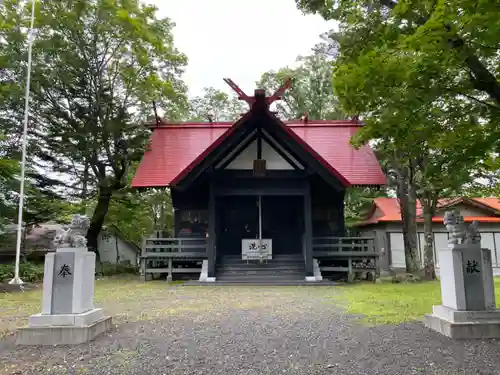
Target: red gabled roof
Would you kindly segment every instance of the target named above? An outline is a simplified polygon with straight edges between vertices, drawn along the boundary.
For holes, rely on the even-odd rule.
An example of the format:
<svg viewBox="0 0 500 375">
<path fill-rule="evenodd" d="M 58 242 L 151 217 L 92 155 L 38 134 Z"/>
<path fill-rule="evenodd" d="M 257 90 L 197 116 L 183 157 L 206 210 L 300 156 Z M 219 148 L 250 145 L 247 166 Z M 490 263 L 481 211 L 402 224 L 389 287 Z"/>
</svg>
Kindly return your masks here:
<svg viewBox="0 0 500 375">
<path fill-rule="evenodd" d="M 340 173 L 348 180 L 351 185 L 386 185 L 386 178 L 381 169 L 378 161 L 374 154 L 373 150 L 367 144 L 356 150 L 350 143 L 350 139 L 360 128 L 361 124 L 348 121 L 315 121 L 306 125 L 296 122 L 287 122 L 287 126 L 310 146 Z"/>
<path fill-rule="evenodd" d="M 383 222 L 397 222 L 402 221 L 399 203 L 396 198 L 389 198 L 381 197 L 374 200 L 375 208 L 369 218 L 361 223 L 357 224 L 357 226 L 361 226 Z M 468 200 L 473 203 L 477 203 L 488 209 L 493 210 L 492 216 L 464 216 L 464 222 L 471 222 L 475 220 L 481 222 L 500 222 L 500 199 L 498 198 L 457 198 L 449 199 L 440 199 L 438 205 L 438 209 L 443 209 L 462 202 L 466 204 Z M 417 201 L 417 221 L 423 221 L 422 214 L 422 207 L 419 201 Z M 443 222 L 443 217 L 433 217 L 433 222 Z M 495 211 L 499 216 L 495 216 Z"/>
<path fill-rule="evenodd" d="M 145 187 L 163 187 L 173 185 L 183 177 L 219 144 L 244 120 L 248 113 L 234 124 L 226 122 L 204 123 L 164 124 L 154 129 L 149 148 L 145 153 L 131 185 L 136 188 Z M 373 152 L 369 146 L 364 146 L 357 150 L 350 145 L 350 138 L 357 131 L 361 125 L 350 121 L 311 121 L 306 124 L 301 121 L 289 121 L 284 123 L 291 136 L 299 142 L 342 182 L 353 185 L 384 185 L 386 181 L 385 177 Z"/>
</svg>

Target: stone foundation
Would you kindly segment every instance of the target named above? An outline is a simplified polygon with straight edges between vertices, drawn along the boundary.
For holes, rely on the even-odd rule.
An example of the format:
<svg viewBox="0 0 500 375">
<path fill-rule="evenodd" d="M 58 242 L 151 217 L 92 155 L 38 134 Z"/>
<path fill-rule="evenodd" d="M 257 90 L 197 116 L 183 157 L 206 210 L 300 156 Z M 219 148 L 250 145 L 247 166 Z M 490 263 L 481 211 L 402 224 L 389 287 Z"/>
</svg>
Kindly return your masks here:
<svg viewBox="0 0 500 375">
<path fill-rule="evenodd" d="M 442 334 L 453 339 L 489 339 L 500 338 L 500 310 L 464 311 L 459 311 L 441 305 L 433 307 L 433 314 L 424 316 L 424 322 L 425 326 Z"/>
<path fill-rule="evenodd" d="M 104 315 L 103 309 L 94 309 L 84 313 L 78 314 L 67 314 L 53 315 L 37 314 L 30 317 L 28 323 L 28 327 L 22 328 L 17 331 L 16 344 L 21 345 L 71 345 L 84 343 L 92 340 L 96 337 L 112 328 L 112 318 Z"/>
</svg>

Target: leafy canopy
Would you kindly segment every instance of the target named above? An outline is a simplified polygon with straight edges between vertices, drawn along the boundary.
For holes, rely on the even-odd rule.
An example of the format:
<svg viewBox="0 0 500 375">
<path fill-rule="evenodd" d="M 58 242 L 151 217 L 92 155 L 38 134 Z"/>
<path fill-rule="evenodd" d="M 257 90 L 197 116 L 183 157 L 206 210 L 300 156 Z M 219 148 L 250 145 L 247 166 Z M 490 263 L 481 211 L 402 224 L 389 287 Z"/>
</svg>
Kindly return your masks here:
<svg viewBox="0 0 500 375">
<path fill-rule="evenodd" d="M 204 88 L 202 96 L 196 96 L 190 100 L 190 108 L 188 116 L 188 121 L 236 121 L 244 113 L 248 112 L 248 105 L 233 95 L 233 97 L 224 92 L 209 86 L 208 88 Z"/>
<path fill-rule="evenodd" d="M 152 100 L 156 101 L 169 119 L 181 118 L 187 109 L 186 88 L 180 77 L 187 58 L 174 47 L 172 32 L 173 24 L 169 18 L 157 18 L 155 7 L 136 0 L 76 0 L 39 2 L 36 8 L 36 37 L 33 47 L 33 52 L 30 136 L 30 163 L 37 178 L 45 188 L 62 186 L 60 193 L 66 196 L 96 197 L 97 201 L 89 232 L 94 242 L 104 221 L 112 194 L 127 187 L 130 166 L 141 157 L 149 134 L 141 124 L 152 111 Z M 0 103 L 0 124 L 11 124 L 19 108 L 20 92 L 17 82 L 23 82 L 26 70 L 26 32 L 30 9 L 15 0 L 6 0 L 0 6 L 0 61 L 5 69 L 0 77 L 4 83 L 0 92 L 1 98 L 15 97 Z"/>
<path fill-rule="evenodd" d="M 288 78 L 292 78 L 292 85 L 284 94 L 281 101 L 276 102 L 276 108 L 278 115 L 287 120 L 297 119 L 307 114 L 308 118 L 314 120 L 332 120 L 345 118 L 343 114 L 340 110 L 338 101 L 332 90 L 331 74 L 332 64 L 331 60 L 322 53 L 318 52 L 308 56 L 302 56 L 298 58 L 294 67 L 284 67 L 276 71 L 270 71 L 263 74 L 257 85 L 267 90 L 269 95 L 274 93 L 283 83 Z"/>
</svg>

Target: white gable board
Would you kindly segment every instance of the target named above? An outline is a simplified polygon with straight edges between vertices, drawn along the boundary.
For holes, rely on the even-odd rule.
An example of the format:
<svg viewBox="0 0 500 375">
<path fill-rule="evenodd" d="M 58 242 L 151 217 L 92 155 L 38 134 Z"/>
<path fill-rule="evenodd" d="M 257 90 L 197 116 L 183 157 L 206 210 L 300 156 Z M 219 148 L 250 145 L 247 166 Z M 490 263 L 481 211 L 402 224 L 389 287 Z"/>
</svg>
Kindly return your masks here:
<svg viewBox="0 0 500 375">
<path fill-rule="evenodd" d="M 266 169 L 271 170 L 292 170 L 295 168 L 283 158 L 269 143 L 262 139 L 262 159 L 266 160 Z M 257 140 L 254 140 L 226 167 L 226 169 L 237 170 L 252 170 L 254 160 L 257 159 Z M 298 166 L 302 169 L 303 167 L 290 155 L 285 151 L 280 148 L 283 153 Z"/>
</svg>

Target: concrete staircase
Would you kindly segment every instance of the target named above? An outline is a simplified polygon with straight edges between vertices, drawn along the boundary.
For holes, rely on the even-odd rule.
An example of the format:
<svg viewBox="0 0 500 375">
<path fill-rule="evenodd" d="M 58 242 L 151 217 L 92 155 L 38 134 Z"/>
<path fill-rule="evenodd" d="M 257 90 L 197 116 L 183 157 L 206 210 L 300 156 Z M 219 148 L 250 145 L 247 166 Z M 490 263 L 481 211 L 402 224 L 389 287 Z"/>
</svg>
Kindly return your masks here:
<svg viewBox="0 0 500 375">
<path fill-rule="evenodd" d="M 261 264 L 259 260 L 249 261 L 241 260 L 241 255 L 229 256 L 225 256 L 217 263 L 216 276 L 217 284 L 237 284 L 268 285 L 290 285 L 305 282 L 305 266 L 302 254 L 279 254 L 273 256 L 273 259 L 265 261 Z"/>
</svg>

